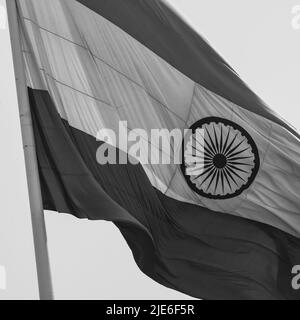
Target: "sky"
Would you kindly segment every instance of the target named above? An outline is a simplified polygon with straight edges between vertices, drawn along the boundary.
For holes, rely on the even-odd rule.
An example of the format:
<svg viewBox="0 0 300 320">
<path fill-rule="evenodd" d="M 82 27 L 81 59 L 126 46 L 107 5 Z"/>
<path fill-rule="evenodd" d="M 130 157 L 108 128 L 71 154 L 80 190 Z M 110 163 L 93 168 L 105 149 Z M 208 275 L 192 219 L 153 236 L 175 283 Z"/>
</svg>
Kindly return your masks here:
<svg viewBox="0 0 300 320">
<path fill-rule="evenodd" d="M 169 0 L 170 4 L 210 43 L 237 72 L 246 83 L 273 109 L 298 130 L 300 130 L 300 92 L 299 88 L 300 72 L 300 18 L 298 26 L 297 12 L 300 0 L 178 0 Z M 70 216 L 47 211 L 45 214 L 55 299 L 190 299 L 187 296 L 159 285 L 141 273 L 134 261 L 131 253 L 120 233 L 111 223 L 99 221 L 81 221 Z M 38 293 L 31 225 L 23 154 L 9 35 L 4 11 L 5 1 L 0 0 L 0 142 L 1 149 L 0 166 L 0 197 L 1 201 L 0 220 L 0 299 L 38 299 Z M 4 272 L 6 277 L 5 290 L 1 286 Z"/>
</svg>

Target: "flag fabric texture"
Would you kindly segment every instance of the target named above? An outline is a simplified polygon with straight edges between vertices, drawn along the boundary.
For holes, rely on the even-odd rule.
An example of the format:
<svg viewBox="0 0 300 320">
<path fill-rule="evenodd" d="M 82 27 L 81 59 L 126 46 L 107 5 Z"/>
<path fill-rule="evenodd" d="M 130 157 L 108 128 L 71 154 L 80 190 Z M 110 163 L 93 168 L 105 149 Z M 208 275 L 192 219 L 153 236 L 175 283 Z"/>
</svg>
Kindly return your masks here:
<svg viewBox="0 0 300 320">
<path fill-rule="evenodd" d="M 163 285 L 201 299 L 300 299 L 300 291 L 292 288 L 293 267 L 300 264 L 300 145 L 299 134 L 258 98 L 242 81 L 230 66 L 166 3 L 160 0 L 17 0 L 21 41 L 36 142 L 44 209 L 71 214 L 79 218 L 112 221 L 119 229 L 132 251 L 136 263 L 144 273 Z M 108 142 L 97 139 L 97 132 L 104 128 L 118 131 L 119 121 L 127 121 L 129 129 L 141 128 L 150 134 L 151 129 L 192 129 L 190 141 L 177 146 L 183 153 L 182 164 L 99 164 L 96 156 L 98 148 Z M 197 127 L 204 131 L 203 160 L 193 158 L 192 143 Z M 195 163 L 202 170 L 200 174 L 192 173 Z M 115 152 L 127 156 L 126 151 L 119 149 Z M 159 150 L 159 144 L 150 146 Z"/>
</svg>

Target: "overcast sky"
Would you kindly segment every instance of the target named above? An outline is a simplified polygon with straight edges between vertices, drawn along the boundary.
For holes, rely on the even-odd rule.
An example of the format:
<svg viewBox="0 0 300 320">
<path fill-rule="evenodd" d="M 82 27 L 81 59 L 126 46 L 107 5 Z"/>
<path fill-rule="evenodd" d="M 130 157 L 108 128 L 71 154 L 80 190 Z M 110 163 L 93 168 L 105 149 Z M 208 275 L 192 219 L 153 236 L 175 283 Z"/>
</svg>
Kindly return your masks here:
<svg viewBox="0 0 300 320">
<path fill-rule="evenodd" d="M 180 0 L 168 0 L 172 5 L 186 18 L 234 68 L 248 85 L 272 108 L 296 128 L 300 130 L 299 92 L 300 66 L 300 29 L 295 28 L 292 23 L 292 8 L 296 5 L 300 5 L 300 0 Z M 163 287 L 144 276 L 135 265 L 131 253 L 119 232 L 111 223 L 99 221 L 80 221 L 70 216 L 46 212 L 46 220 L 55 298 L 76 299 L 181 299 L 189 297 Z M 1 111 L 0 122 L 0 197 L 1 201 L 0 220 L 0 267 L 5 266 L 7 277 L 7 287 L 6 291 L 0 289 L 0 299 L 17 298 L 37 298 L 37 285 L 25 172 L 11 55 L 9 37 L 2 8 L 6 5 L 4 0 L 0 0 L 0 107 Z"/>
</svg>

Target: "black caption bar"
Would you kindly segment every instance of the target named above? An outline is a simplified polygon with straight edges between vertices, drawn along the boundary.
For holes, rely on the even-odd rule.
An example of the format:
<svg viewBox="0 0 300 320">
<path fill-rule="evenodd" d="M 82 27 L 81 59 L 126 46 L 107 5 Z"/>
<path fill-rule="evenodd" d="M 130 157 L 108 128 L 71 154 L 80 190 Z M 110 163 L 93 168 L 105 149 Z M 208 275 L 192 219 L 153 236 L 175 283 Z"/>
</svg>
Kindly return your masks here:
<svg viewBox="0 0 300 320">
<path fill-rule="evenodd" d="M 164 301 L 160 300 L 154 301 L 138 301 L 134 300 L 118 301 L 104 301 L 4 301 L 0 301 L 0 311 L 11 316 L 21 311 L 22 317 L 28 314 L 30 316 L 36 315 L 42 320 L 46 316 L 51 319 L 72 319 L 73 314 L 78 318 L 83 320 L 87 319 L 98 320 L 107 319 L 118 320 L 127 319 L 198 319 L 204 320 L 220 319 L 237 319 L 241 320 L 249 318 L 256 319 L 265 316 L 269 318 L 273 315 L 277 317 L 292 312 L 292 309 L 299 310 L 299 303 L 296 305 L 287 300 L 287 304 L 279 301 L 206 301 L 192 300 Z"/>
</svg>

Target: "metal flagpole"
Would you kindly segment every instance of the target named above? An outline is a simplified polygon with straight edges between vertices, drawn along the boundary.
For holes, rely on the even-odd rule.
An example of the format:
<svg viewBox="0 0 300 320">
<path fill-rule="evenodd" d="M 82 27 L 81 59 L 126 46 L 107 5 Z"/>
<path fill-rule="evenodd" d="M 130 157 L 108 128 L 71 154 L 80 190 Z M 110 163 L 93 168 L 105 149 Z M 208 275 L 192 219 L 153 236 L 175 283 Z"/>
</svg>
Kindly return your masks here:
<svg viewBox="0 0 300 320">
<path fill-rule="evenodd" d="M 16 0 L 6 0 L 9 26 L 14 65 L 18 101 L 24 151 L 29 195 L 33 233 L 35 252 L 40 299 L 43 300 L 53 300 L 53 294 L 50 267 L 47 244 L 47 239 L 44 216 L 39 177 L 32 122 L 24 67 L 24 63 L 21 48 L 21 42 L 19 30 L 17 8 Z"/>
</svg>

